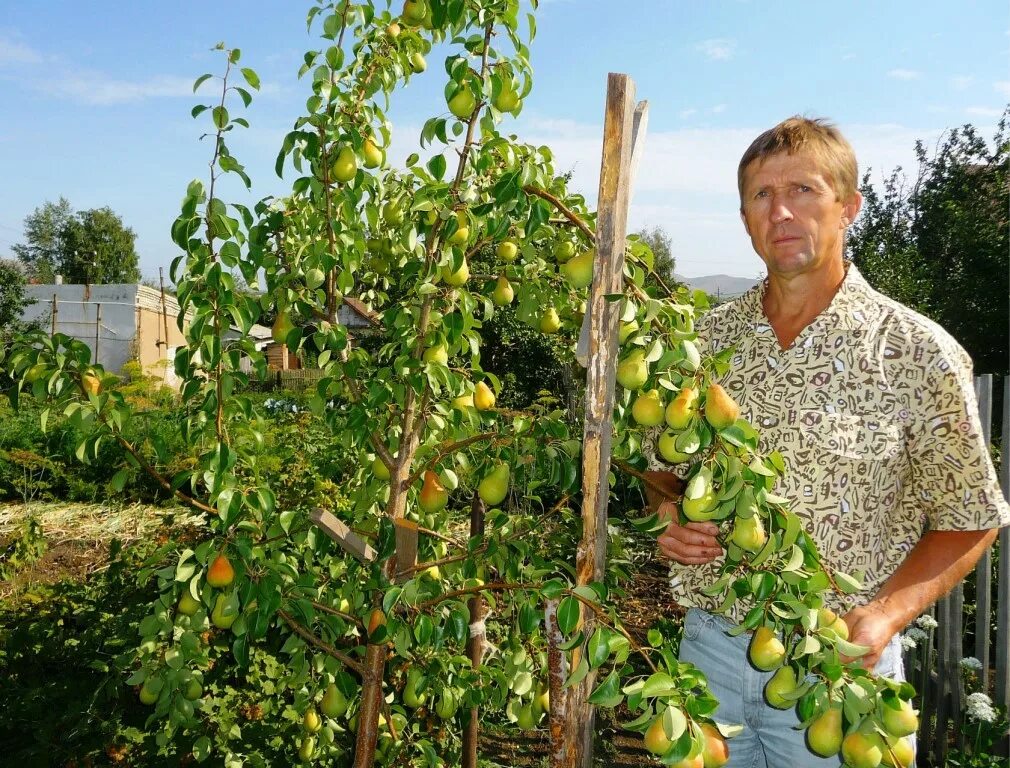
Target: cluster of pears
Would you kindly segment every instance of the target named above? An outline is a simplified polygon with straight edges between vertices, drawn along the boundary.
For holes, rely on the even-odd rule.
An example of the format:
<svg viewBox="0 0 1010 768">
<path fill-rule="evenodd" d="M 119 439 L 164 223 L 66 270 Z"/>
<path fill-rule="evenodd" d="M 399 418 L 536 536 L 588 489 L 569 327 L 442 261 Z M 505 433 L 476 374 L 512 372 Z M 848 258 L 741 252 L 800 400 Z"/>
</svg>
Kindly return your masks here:
<svg viewBox="0 0 1010 768">
<path fill-rule="evenodd" d="M 503 672 L 506 678 L 508 687 L 513 695 L 506 709 L 521 730 L 534 730 L 545 715 L 550 712 L 550 703 L 549 688 L 546 682 L 537 678 L 534 671 L 534 661 L 523 647 L 519 646 L 506 653 L 504 657 Z M 541 664 L 546 660 L 541 658 Z"/>
<path fill-rule="evenodd" d="M 636 421 L 644 426 L 659 426 L 664 420 L 668 428 L 661 434 L 657 443 L 657 449 L 661 457 L 669 463 L 681 463 L 690 460 L 702 446 L 702 435 L 695 425 L 702 414 L 706 423 L 717 431 L 730 426 L 736 422 L 740 414 L 739 406 L 720 384 L 711 384 L 704 393 L 704 408 L 700 407 L 702 391 L 693 383 L 686 383 L 679 389 L 676 396 L 664 409 L 662 400 L 657 390 L 650 390 L 639 395 L 632 407 L 632 414 Z"/>
<path fill-rule="evenodd" d="M 703 737 L 692 739 L 692 749 L 683 759 L 671 764 L 676 768 L 719 768 L 729 761 L 729 749 L 726 739 L 713 723 L 706 722 L 699 725 Z M 683 711 L 676 707 L 668 706 L 657 714 L 650 724 L 644 735 L 644 743 L 647 750 L 653 754 L 661 756 L 667 753 L 688 727 L 688 720 Z"/>
<path fill-rule="evenodd" d="M 211 624 L 222 629 L 230 629 L 240 613 L 240 605 L 236 591 L 227 589 L 234 582 L 235 570 L 223 552 L 215 556 L 207 570 L 206 581 L 209 586 L 222 591 L 217 594 L 210 616 Z M 202 606 L 202 602 L 193 597 L 189 589 L 185 587 L 176 606 L 178 614 L 192 617 Z"/>
</svg>

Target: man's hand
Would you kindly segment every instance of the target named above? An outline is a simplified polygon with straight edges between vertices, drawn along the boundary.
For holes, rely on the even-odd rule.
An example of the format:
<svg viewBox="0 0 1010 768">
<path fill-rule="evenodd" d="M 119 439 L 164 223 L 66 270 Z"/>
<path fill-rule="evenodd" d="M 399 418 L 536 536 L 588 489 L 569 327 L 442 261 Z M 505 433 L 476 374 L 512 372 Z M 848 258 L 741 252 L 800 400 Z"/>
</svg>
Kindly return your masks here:
<svg viewBox="0 0 1010 768">
<path fill-rule="evenodd" d="M 679 511 L 677 505 L 673 502 L 666 501 L 661 504 L 658 511 L 660 518 L 670 520 L 666 529 L 658 538 L 659 549 L 664 556 L 683 564 L 703 564 L 713 561 L 722 554 L 723 550 L 716 537 L 719 531 L 718 526 L 708 522 L 690 522 L 683 526 L 678 523 Z"/>
<path fill-rule="evenodd" d="M 867 669 L 873 669 L 886 646 L 896 632 L 894 621 L 879 604 L 871 602 L 867 605 L 858 607 L 846 614 L 843 618 L 849 629 L 849 641 L 871 649 L 864 655 L 857 658 L 861 665 Z M 840 656 L 843 662 L 851 661 L 850 657 Z"/>
</svg>

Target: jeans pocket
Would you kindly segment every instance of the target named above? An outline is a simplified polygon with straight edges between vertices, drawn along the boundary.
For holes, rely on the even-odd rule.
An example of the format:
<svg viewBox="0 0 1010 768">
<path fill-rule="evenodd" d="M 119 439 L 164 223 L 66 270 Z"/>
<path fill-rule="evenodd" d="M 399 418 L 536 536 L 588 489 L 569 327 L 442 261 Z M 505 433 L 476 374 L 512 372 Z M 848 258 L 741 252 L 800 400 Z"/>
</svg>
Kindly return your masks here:
<svg viewBox="0 0 1010 768">
<path fill-rule="evenodd" d="M 689 608 L 685 617 L 683 635 L 684 639 L 691 641 L 697 640 L 704 628 L 705 623 L 705 617 L 701 610 L 694 608 Z"/>
</svg>

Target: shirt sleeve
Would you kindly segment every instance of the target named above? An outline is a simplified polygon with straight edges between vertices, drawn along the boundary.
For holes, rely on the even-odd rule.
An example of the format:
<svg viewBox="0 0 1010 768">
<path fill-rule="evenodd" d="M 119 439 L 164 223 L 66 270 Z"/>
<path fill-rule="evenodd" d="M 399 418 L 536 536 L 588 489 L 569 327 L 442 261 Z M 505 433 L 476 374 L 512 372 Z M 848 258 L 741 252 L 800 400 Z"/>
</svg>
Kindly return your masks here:
<svg viewBox="0 0 1010 768">
<path fill-rule="evenodd" d="M 937 351 L 924 362 L 922 386 L 915 407 L 921 412 L 920 423 L 909 444 L 912 468 L 911 491 L 924 506 L 931 530 L 985 530 L 1010 524 L 1010 508 L 1003 496 L 983 433 L 973 384 L 971 360 L 965 351 L 951 339 L 945 344 L 941 338 Z"/>
</svg>

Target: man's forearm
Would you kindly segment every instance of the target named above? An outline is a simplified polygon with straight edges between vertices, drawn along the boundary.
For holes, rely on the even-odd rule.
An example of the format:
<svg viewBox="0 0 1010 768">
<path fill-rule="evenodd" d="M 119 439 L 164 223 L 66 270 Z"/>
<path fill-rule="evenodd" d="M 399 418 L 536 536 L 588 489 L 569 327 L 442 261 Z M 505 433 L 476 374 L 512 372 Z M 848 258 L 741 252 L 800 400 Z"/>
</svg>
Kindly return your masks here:
<svg viewBox="0 0 1010 768">
<path fill-rule="evenodd" d="M 957 584 L 973 567 L 998 534 L 998 529 L 976 531 L 929 531 L 922 537 L 903 562 L 882 587 L 867 607 L 881 611 L 891 620 L 894 632 L 898 632 L 930 605 L 953 589 Z"/>
<path fill-rule="evenodd" d="M 643 484 L 649 511 L 654 513 L 658 511 L 660 505 L 678 494 L 682 481 L 674 472 L 649 470 L 644 473 L 649 482 Z M 670 495 L 668 496 L 661 492 L 654 485 L 663 489 Z"/>
</svg>

